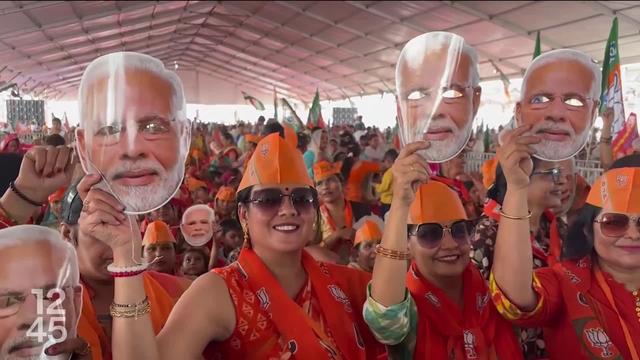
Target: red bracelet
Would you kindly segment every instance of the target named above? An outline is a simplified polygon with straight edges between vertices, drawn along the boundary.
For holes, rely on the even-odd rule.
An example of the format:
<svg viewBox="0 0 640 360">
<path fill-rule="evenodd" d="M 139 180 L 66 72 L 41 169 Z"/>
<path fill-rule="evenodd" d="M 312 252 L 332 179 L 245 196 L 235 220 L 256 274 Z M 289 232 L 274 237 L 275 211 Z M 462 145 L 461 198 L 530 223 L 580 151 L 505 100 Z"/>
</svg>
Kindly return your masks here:
<svg viewBox="0 0 640 360">
<path fill-rule="evenodd" d="M 135 271 L 115 272 L 110 272 L 111 276 L 114 278 L 118 278 L 131 277 L 136 276 L 144 272 L 146 270 L 139 270 Z"/>
</svg>

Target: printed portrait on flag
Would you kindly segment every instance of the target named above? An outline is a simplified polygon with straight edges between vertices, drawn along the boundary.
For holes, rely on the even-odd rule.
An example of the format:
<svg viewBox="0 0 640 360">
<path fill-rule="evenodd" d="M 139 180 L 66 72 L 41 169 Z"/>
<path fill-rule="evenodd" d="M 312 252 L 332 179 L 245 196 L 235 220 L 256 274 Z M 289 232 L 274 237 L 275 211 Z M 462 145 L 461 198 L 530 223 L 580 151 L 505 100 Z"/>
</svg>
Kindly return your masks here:
<svg viewBox="0 0 640 360">
<path fill-rule="evenodd" d="M 183 179 L 190 142 L 191 127 L 186 115 L 186 105 L 181 81 L 175 73 L 166 69 L 161 61 L 147 55 L 130 52 L 119 52 L 96 58 L 86 69 L 81 80 L 79 91 L 80 125 L 76 132 L 78 153 L 85 173 L 98 173 L 103 180 L 98 186 L 110 193 L 125 206 L 125 212 L 129 214 L 147 213 L 164 205 L 177 191 Z"/>
<path fill-rule="evenodd" d="M 479 107 L 481 91 L 479 79 L 476 51 L 466 43 L 462 37 L 448 32 L 429 32 L 414 38 L 405 45 L 396 64 L 396 84 L 398 108 L 398 123 L 401 140 L 404 145 L 415 141 L 424 140 L 430 142 L 430 147 L 420 153 L 427 161 L 437 163 L 447 161 L 458 155 L 465 148 L 473 129 L 473 120 Z"/>
</svg>

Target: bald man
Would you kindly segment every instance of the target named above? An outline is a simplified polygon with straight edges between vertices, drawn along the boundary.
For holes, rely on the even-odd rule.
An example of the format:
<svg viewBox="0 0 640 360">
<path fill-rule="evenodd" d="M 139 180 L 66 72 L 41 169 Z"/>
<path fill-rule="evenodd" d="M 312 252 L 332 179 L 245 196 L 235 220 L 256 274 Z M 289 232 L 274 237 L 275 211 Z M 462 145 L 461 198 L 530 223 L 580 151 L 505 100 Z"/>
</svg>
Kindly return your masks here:
<svg viewBox="0 0 640 360">
<path fill-rule="evenodd" d="M 93 61 L 86 69 L 81 81 L 79 95 L 81 124 L 77 132 L 78 148 L 82 164 L 87 173 L 100 173 L 106 182 L 102 189 L 109 190 L 124 205 L 127 212 L 144 213 L 156 209 L 168 201 L 177 190 L 183 177 L 190 138 L 190 127 L 186 115 L 186 108 L 181 81 L 176 74 L 167 70 L 159 60 L 143 54 L 125 52 L 106 55 Z"/>
<path fill-rule="evenodd" d="M 63 241 L 58 233 L 48 228 L 32 225 L 22 225 L 0 230 L 0 359 L 6 360 L 19 359 L 40 359 L 44 354 L 44 350 L 54 344 L 50 338 L 62 341 L 76 337 L 76 328 L 81 309 L 81 289 L 79 285 L 79 274 L 75 251 L 72 246 Z M 55 329 L 63 326 L 65 334 Z M 42 339 L 38 339 L 38 334 L 44 331 Z M 38 307 L 45 313 L 38 314 Z"/>
<path fill-rule="evenodd" d="M 457 155 L 464 147 L 470 137 L 474 118 L 479 108 L 481 91 L 479 84 L 478 62 L 476 51 L 460 36 L 445 32 L 429 32 L 421 35 L 409 41 L 402 50 L 396 66 L 396 85 L 401 116 L 400 129 L 404 129 L 407 142 L 426 140 L 430 142 L 430 148 L 420 152 L 428 161 L 441 162 L 449 160 Z"/>
<path fill-rule="evenodd" d="M 598 66 L 584 53 L 570 49 L 558 49 L 540 55 L 528 67 L 522 82 L 521 100 L 516 103 L 515 116 L 517 125 L 528 124 L 532 126 L 531 134 L 541 137 L 541 142 L 533 145 L 536 156 L 544 160 L 557 161 L 567 159 L 576 155 L 586 143 L 591 128 L 598 114 L 601 79 L 601 73 Z"/>
</svg>

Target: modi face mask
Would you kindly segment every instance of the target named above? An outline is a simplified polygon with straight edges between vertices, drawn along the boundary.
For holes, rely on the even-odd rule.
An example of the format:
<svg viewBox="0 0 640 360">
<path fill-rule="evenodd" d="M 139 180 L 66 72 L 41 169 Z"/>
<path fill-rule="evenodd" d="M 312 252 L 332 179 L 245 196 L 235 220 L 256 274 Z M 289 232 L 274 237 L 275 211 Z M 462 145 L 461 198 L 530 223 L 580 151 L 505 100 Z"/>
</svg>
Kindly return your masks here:
<svg viewBox="0 0 640 360">
<path fill-rule="evenodd" d="M 190 124 L 186 117 L 186 105 L 181 81 L 176 74 L 164 68 L 161 61 L 143 54 L 128 52 L 118 52 L 97 58 L 86 69 L 81 80 L 79 94 L 80 126 L 77 130 L 77 149 L 85 173 L 98 173 L 103 181 L 97 186 L 110 193 L 124 205 L 126 214 L 142 214 L 156 209 L 168 202 L 178 189 L 183 179 L 190 142 Z"/>
<path fill-rule="evenodd" d="M 423 140 L 430 142 L 430 147 L 419 153 L 429 162 L 438 163 L 447 161 L 455 157 L 464 149 L 472 132 L 474 118 L 479 106 L 481 89 L 478 84 L 477 56 L 474 49 L 466 44 L 463 38 L 455 34 L 444 32 L 431 32 L 419 36 L 409 41 L 403 49 L 396 65 L 396 82 L 399 131 L 402 145 Z"/>
<path fill-rule="evenodd" d="M 82 298 L 82 290 L 79 280 L 79 273 L 75 249 L 67 242 L 63 240 L 58 232 L 47 228 L 33 225 L 22 225 L 0 230 L 0 359 L 68 360 L 72 354 L 49 356 L 44 351 L 53 345 L 77 337 L 77 325 L 81 314 Z"/>
</svg>

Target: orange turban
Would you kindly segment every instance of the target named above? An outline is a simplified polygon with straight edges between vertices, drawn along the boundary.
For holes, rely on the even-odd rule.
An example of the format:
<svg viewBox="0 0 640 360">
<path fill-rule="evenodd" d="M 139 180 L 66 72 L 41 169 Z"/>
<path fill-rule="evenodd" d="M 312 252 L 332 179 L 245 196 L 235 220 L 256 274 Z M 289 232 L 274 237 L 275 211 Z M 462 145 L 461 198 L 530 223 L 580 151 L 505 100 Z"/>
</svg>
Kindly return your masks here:
<svg viewBox="0 0 640 360">
<path fill-rule="evenodd" d="M 317 162 L 313 165 L 314 177 L 316 182 L 322 181 L 330 177 L 330 176 L 339 174 L 342 166 L 341 162 L 336 163 L 332 163 L 322 160 Z"/>
<path fill-rule="evenodd" d="M 144 236 L 142 244 L 144 246 L 152 244 L 167 243 L 177 243 L 168 225 L 162 221 L 158 220 L 151 223 L 147 226 Z"/>
<path fill-rule="evenodd" d="M 235 190 L 231 187 L 227 186 L 224 186 L 220 187 L 217 193 L 215 198 L 216 200 L 231 201 L 235 201 Z"/>
<path fill-rule="evenodd" d="M 284 137 L 287 142 L 295 149 L 297 148 L 298 142 L 297 134 L 295 130 L 290 126 L 286 124 L 283 124 L 284 132 Z"/>
<path fill-rule="evenodd" d="M 626 213 L 640 213 L 640 168 L 633 167 L 621 168 L 609 170 L 596 180 L 591 189 L 587 199 L 587 203 L 602 208 L 606 207 L 615 212 Z"/>
<path fill-rule="evenodd" d="M 365 242 L 378 241 L 382 239 L 382 233 L 380 228 L 378 224 L 371 220 L 366 220 L 363 225 L 363 226 L 358 229 L 356 233 L 354 242 L 354 246 L 356 246 L 360 243 Z"/>
<path fill-rule="evenodd" d="M 65 187 L 59 189 L 48 197 L 48 202 L 51 203 L 62 200 L 64 196 L 66 189 Z"/>
<path fill-rule="evenodd" d="M 240 191 L 255 185 L 271 185 L 288 184 L 305 185 L 313 188 L 313 183 L 308 174 L 301 153 L 289 143 L 280 137 L 278 133 L 271 133 L 259 142 L 255 151 L 248 163 L 238 189 Z"/>
<path fill-rule="evenodd" d="M 421 185 L 411 206 L 408 223 L 412 224 L 435 223 L 446 222 L 456 220 L 467 219 L 466 213 L 458 195 L 445 184 L 435 181 L 430 181 L 426 184 Z"/>
<path fill-rule="evenodd" d="M 188 189 L 192 192 L 198 189 L 199 188 L 208 188 L 207 184 L 204 182 L 195 178 L 191 177 L 190 177 L 185 180 Z"/>
</svg>

